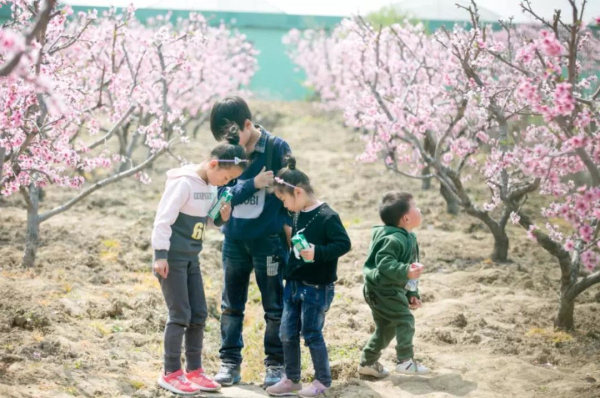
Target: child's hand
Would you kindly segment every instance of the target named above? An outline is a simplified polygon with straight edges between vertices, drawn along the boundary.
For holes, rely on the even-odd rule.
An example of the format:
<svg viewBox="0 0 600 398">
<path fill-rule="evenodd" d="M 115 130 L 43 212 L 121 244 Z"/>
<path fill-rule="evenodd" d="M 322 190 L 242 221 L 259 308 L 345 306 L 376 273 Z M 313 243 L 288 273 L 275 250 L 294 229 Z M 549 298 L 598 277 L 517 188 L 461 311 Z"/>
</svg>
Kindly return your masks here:
<svg viewBox="0 0 600 398">
<path fill-rule="evenodd" d="M 408 279 L 417 279 L 420 277 L 424 267 L 422 264 L 418 263 L 412 263 L 410 267 L 408 274 Z"/>
<path fill-rule="evenodd" d="M 221 219 L 225 222 L 227 222 L 229 219 L 231 215 L 232 209 L 229 203 L 226 203 L 221 207 L 220 214 Z"/>
<path fill-rule="evenodd" d="M 314 260 L 315 250 L 315 246 L 312 244 L 310 244 L 310 248 L 301 251 L 300 254 L 305 260 L 312 261 Z"/>
<path fill-rule="evenodd" d="M 270 184 L 274 179 L 274 175 L 273 171 L 266 171 L 266 167 L 263 167 L 261 171 L 254 179 L 254 185 L 256 189 L 260 189 L 264 188 Z"/>
<path fill-rule="evenodd" d="M 409 302 L 410 302 L 409 307 L 410 309 L 415 310 L 421 308 L 422 304 L 421 300 L 414 296 L 411 296 Z"/>
<path fill-rule="evenodd" d="M 168 263 L 166 259 L 159 259 L 154 262 L 153 269 L 155 269 L 153 270 L 163 278 L 166 279 L 169 271 L 169 268 Z"/>
</svg>

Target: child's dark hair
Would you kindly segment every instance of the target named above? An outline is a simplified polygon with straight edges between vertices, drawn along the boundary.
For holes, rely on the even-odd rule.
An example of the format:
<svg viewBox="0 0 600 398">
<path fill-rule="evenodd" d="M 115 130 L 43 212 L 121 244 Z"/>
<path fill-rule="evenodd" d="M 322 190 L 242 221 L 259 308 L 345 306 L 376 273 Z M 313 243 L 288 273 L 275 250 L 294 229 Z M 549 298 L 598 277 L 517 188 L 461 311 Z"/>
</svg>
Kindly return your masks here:
<svg viewBox="0 0 600 398">
<path fill-rule="evenodd" d="M 220 144 L 213 149 L 210 154 L 211 158 L 219 160 L 219 167 L 224 168 L 230 168 L 236 166 L 245 169 L 248 163 L 245 149 L 239 143 L 239 128 L 234 124 L 230 124 L 225 130 L 224 138 L 229 142 Z"/>
<path fill-rule="evenodd" d="M 236 96 L 234 97 L 228 97 L 214 103 L 210 116 L 210 126 L 212 134 L 217 141 L 220 141 L 226 138 L 227 132 L 231 124 L 235 124 L 241 130 L 243 130 L 246 120 L 252 120 L 252 116 L 247 103 L 240 97 Z"/>
<path fill-rule="evenodd" d="M 302 188 L 310 195 L 314 194 L 314 191 L 310 183 L 309 177 L 303 172 L 296 168 L 296 160 L 293 156 L 289 155 L 284 160 L 286 167 L 280 170 L 277 174 L 274 187 L 277 190 L 281 192 L 286 192 L 293 195 L 294 189 L 292 186 Z M 277 181 L 278 178 L 281 181 Z"/>
<path fill-rule="evenodd" d="M 383 197 L 379 206 L 379 211 L 380 217 L 384 224 L 388 226 L 398 226 L 400 219 L 407 214 L 410 208 L 410 202 L 414 197 L 409 193 L 396 191 L 392 191 L 386 193 Z"/>
</svg>

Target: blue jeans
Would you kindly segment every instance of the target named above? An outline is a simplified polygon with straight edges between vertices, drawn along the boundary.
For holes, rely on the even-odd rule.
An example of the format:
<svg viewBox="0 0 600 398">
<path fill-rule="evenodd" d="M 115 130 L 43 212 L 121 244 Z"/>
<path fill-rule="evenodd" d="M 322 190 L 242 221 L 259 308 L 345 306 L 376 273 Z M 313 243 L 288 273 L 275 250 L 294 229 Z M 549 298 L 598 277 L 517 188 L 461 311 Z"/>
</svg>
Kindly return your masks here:
<svg viewBox="0 0 600 398">
<path fill-rule="evenodd" d="M 283 269 L 287 261 L 288 251 L 279 235 L 270 235 L 252 240 L 237 240 L 225 238 L 223 249 L 224 287 L 222 296 L 221 336 L 222 340 L 220 355 L 222 362 L 236 365 L 240 365 L 242 361 L 241 351 L 244 345 L 242 334 L 245 306 L 248 298 L 248 289 L 251 272 L 255 271 L 256 280 L 261 294 L 261 299 L 265 315 L 266 328 L 264 338 L 265 366 L 281 366 L 283 362 L 283 350 L 279 334 L 283 305 Z"/>
<path fill-rule="evenodd" d="M 305 345 L 309 348 L 315 372 L 315 378 L 328 388 L 331 384 L 331 376 L 327 348 L 322 333 L 325 320 L 325 314 L 329 309 L 334 296 L 334 284 L 320 285 L 310 285 L 296 280 L 288 280 L 284 290 L 284 308 L 280 334 L 285 356 L 285 370 L 287 378 L 295 382 L 301 380 L 301 366 L 300 333 L 304 339 Z"/>
</svg>

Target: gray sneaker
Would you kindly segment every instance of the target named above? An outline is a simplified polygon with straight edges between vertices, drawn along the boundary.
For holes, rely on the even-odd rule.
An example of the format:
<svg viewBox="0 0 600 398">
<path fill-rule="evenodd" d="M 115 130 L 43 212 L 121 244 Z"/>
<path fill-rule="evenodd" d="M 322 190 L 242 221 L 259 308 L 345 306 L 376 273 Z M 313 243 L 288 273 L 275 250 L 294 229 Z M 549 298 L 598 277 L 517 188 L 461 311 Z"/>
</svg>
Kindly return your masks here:
<svg viewBox="0 0 600 398">
<path fill-rule="evenodd" d="M 389 375 L 390 371 L 378 362 L 371 365 L 364 365 L 360 364 L 358 368 L 358 373 L 361 375 L 374 377 L 379 378 L 383 378 Z"/>
<path fill-rule="evenodd" d="M 284 376 L 284 366 L 268 366 L 266 370 L 266 375 L 264 381 L 263 387 L 266 388 L 274 385 L 281 381 Z"/>
<path fill-rule="evenodd" d="M 274 385 L 271 386 L 265 389 L 267 393 L 272 396 L 295 396 L 302 388 L 302 383 L 295 383 L 291 380 L 290 380 L 284 375 L 280 381 Z"/>
<path fill-rule="evenodd" d="M 240 382 L 241 381 L 240 366 L 238 365 L 226 363 L 222 363 L 219 371 L 214 378 L 215 381 L 223 386 L 231 386 Z"/>
</svg>

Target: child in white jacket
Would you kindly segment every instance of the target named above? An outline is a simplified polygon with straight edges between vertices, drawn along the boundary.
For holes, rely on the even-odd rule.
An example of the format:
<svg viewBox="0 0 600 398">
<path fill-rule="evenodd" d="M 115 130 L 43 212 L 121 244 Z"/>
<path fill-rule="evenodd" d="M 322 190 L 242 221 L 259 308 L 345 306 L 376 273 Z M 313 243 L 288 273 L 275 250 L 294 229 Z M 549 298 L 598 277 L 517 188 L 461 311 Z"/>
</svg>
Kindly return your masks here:
<svg viewBox="0 0 600 398">
<path fill-rule="evenodd" d="M 213 149 L 209 160 L 168 171 L 166 186 L 156 214 L 152 236 L 152 245 L 156 255 L 153 269 L 160 283 L 169 314 L 164 336 L 164 371 L 158 379 L 158 384 L 169 391 L 179 394 L 194 394 L 200 391 L 215 391 L 220 389 L 220 385 L 207 376 L 201 366 L 201 354 L 207 309 L 198 256 L 201 250 L 205 229 L 208 223 L 208 212 L 217 200 L 217 188 L 240 176 L 247 163 L 245 151 L 239 144 L 239 137 L 236 130 L 232 129 L 228 144 L 222 144 Z M 229 220 L 231 213 L 231 206 L 224 204 L 214 224 L 219 225 Z M 181 369 L 182 342 L 185 335 L 186 370 Z"/>
</svg>

